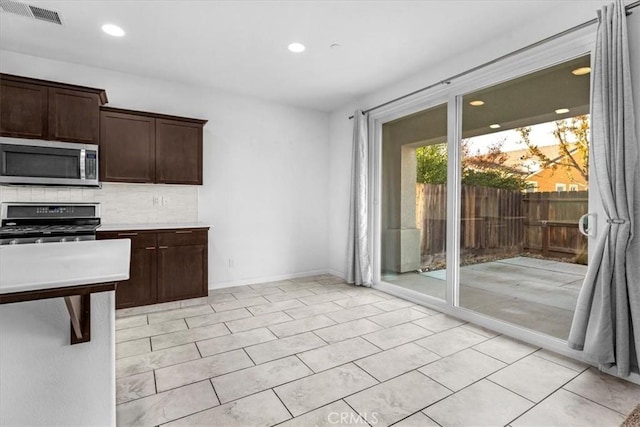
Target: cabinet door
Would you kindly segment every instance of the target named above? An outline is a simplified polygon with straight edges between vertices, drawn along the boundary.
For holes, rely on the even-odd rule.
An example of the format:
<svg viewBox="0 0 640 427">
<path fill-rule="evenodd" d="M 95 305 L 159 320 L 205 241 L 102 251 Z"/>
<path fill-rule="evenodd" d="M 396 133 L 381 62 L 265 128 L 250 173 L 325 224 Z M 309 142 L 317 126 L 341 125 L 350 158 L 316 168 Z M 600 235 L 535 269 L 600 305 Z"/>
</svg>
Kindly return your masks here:
<svg viewBox="0 0 640 427">
<path fill-rule="evenodd" d="M 132 242 L 130 265 L 130 280 L 118 282 L 116 290 L 116 307 L 117 309 L 157 303 L 157 260 L 156 233 L 120 232 L 110 232 L 108 233 L 98 233 L 98 239 L 115 239 L 130 238 Z"/>
<path fill-rule="evenodd" d="M 0 81 L 0 134 L 4 136 L 30 138 L 46 139 L 48 131 L 48 88 L 43 86 L 6 80 Z"/>
<path fill-rule="evenodd" d="M 207 296 L 207 246 L 203 245 L 181 246 L 175 246 L 169 247 L 160 245 L 158 251 L 158 298 L 159 302 Z"/>
<path fill-rule="evenodd" d="M 73 90 L 57 88 L 49 88 L 49 139 L 62 141 L 95 144 L 99 143 L 99 125 L 100 111 L 99 113 L 100 100 L 98 94 Z"/>
<path fill-rule="evenodd" d="M 161 183 L 190 184 L 202 185 L 202 125 L 188 122 L 184 122 L 176 120 L 156 119 L 156 182 Z"/>
<path fill-rule="evenodd" d="M 157 303 L 157 291 L 156 284 L 157 264 L 156 247 L 150 247 L 148 248 L 131 248 L 130 280 L 118 283 L 116 291 L 116 307 L 117 309 Z"/>
<path fill-rule="evenodd" d="M 101 181 L 126 182 L 155 182 L 155 119 L 145 116 L 107 111 L 102 111 L 100 117 L 100 173 Z"/>
</svg>

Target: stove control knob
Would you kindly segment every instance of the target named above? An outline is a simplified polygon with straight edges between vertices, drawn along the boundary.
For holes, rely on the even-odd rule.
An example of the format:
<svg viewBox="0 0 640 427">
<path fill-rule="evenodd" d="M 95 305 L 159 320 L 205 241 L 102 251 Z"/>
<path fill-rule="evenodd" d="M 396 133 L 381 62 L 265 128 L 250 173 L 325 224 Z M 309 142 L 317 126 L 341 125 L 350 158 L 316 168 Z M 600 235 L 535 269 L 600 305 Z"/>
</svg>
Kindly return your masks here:
<svg viewBox="0 0 640 427">
<path fill-rule="evenodd" d="M 60 239 L 60 242 L 67 242 L 67 238 L 64 237 Z"/>
<path fill-rule="evenodd" d="M 75 242 L 79 242 L 80 241 L 80 237 L 75 237 L 74 240 Z"/>
<path fill-rule="evenodd" d="M 10 245 L 14 245 L 18 244 L 18 243 L 17 239 L 12 239 L 9 243 Z"/>
<path fill-rule="evenodd" d="M 44 243 L 44 239 L 40 238 L 39 238 L 35 240 L 35 243 Z"/>
</svg>

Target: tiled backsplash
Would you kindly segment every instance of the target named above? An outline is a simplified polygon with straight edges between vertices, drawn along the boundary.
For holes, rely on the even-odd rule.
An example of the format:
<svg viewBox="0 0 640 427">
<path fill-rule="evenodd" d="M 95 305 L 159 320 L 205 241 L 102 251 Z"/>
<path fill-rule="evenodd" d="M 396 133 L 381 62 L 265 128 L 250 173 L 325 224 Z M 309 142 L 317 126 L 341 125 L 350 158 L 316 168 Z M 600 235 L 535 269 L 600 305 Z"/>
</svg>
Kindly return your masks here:
<svg viewBox="0 0 640 427">
<path fill-rule="evenodd" d="M 198 187 L 181 185 L 139 184 L 111 183 L 103 183 L 102 189 L 41 187 L 31 186 L 0 186 L 0 202 L 99 202 L 101 206 L 101 216 L 103 224 L 137 223 L 141 224 L 152 223 L 198 222 Z"/>
</svg>

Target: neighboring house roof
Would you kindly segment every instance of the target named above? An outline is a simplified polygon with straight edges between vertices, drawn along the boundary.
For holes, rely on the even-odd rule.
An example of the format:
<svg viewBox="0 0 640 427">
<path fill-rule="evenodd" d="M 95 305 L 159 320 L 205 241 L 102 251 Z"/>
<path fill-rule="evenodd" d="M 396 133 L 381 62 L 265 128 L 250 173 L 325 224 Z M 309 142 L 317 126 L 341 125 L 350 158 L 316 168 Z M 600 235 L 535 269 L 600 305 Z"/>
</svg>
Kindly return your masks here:
<svg viewBox="0 0 640 427">
<path fill-rule="evenodd" d="M 511 151 L 506 151 L 502 153 L 506 158 L 502 164 L 506 166 L 527 174 L 527 176 L 532 176 L 545 169 L 543 166 L 543 161 L 536 156 L 532 154 L 530 150 L 528 148 L 524 149 Z M 555 145 L 540 146 L 538 148 L 542 154 L 551 160 L 551 164 L 558 163 L 565 155 L 561 150 L 560 144 L 553 144 Z M 572 154 L 578 150 L 578 144 L 573 144 L 569 146 L 569 152 Z"/>
</svg>

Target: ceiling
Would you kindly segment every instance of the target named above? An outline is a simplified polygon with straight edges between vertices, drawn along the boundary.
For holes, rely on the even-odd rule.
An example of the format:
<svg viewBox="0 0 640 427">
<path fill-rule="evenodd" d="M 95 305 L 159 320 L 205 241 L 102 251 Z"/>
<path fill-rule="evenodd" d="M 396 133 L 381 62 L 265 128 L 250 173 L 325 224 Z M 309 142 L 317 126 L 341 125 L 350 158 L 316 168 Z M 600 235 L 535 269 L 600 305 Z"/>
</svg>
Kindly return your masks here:
<svg viewBox="0 0 640 427">
<path fill-rule="evenodd" d="M 530 0 L 367 1 L 280 1 L 110 0 L 31 0 L 28 4 L 57 11 L 64 21 L 62 26 L 4 13 L 0 13 L 0 49 L 183 83 L 220 89 L 287 104 L 324 111 L 331 111 L 349 102 L 463 54 L 472 52 L 497 41 L 508 47 L 516 39 L 530 43 L 593 18 L 603 0 L 584 1 L 568 0 Z M 113 38 L 101 32 L 100 27 L 108 22 L 120 25 L 128 33 L 122 38 Z M 293 40 L 305 44 L 308 50 L 300 54 L 290 53 L 286 47 Z"/>
<path fill-rule="evenodd" d="M 462 138 L 468 138 L 569 118 L 589 113 L 590 91 L 590 74 L 574 75 L 572 71 L 579 68 L 590 66 L 590 56 L 586 55 L 491 86 L 463 96 L 462 111 Z M 447 141 L 447 104 L 442 104 L 389 122 L 384 124 L 386 141 L 398 146 L 407 145 L 419 146 L 443 143 Z M 483 101 L 483 106 L 473 106 L 469 103 L 475 100 Z M 560 108 L 568 109 L 563 113 L 555 112 Z M 489 128 L 493 124 L 498 124 L 499 128 Z"/>
</svg>

